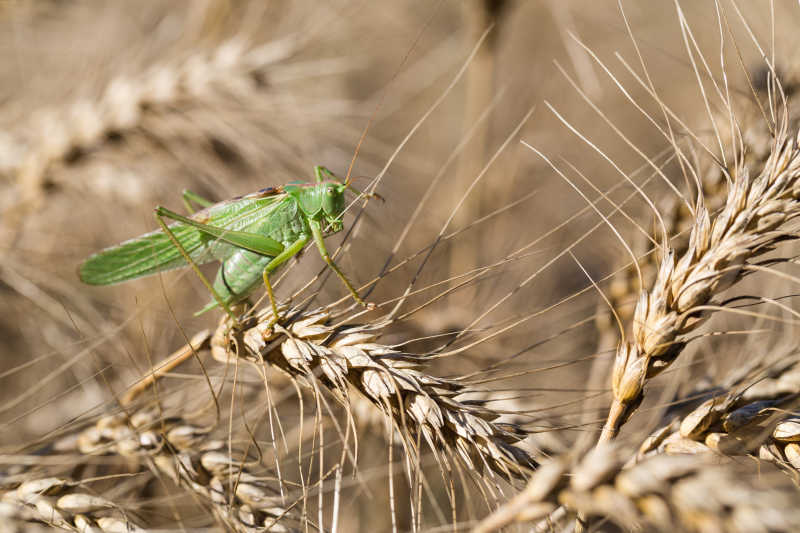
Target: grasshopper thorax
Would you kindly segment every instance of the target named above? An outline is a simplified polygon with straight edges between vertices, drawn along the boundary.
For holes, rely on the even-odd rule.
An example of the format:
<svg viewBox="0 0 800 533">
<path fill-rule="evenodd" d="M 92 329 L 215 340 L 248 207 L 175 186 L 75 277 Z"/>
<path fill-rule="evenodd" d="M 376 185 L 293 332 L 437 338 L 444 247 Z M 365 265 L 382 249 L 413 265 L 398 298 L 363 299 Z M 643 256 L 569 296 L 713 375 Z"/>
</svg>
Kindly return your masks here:
<svg viewBox="0 0 800 533">
<path fill-rule="evenodd" d="M 326 180 L 318 183 L 294 184 L 287 185 L 284 189 L 289 196 L 295 199 L 300 210 L 307 216 L 327 223 L 332 231 L 336 232 L 342 230 L 342 222 L 341 217 L 345 209 L 345 203 L 344 192 L 348 186 L 335 180 Z"/>
</svg>

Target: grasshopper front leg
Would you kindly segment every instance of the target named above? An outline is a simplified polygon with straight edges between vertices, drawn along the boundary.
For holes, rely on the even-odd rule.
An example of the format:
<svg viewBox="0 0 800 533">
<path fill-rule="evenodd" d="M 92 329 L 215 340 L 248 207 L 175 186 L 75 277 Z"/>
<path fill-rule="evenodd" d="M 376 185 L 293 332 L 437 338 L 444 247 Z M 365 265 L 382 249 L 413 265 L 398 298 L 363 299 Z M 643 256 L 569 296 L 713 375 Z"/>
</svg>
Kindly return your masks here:
<svg viewBox="0 0 800 533">
<path fill-rule="evenodd" d="M 375 305 L 364 301 L 341 270 L 338 267 L 331 258 L 326 248 L 321 227 L 320 222 L 314 219 L 310 219 L 309 222 L 313 237 L 322 258 L 326 263 L 337 275 L 346 287 L 355 301 L 359 304 L 370 310 L 375 309 Z"/>
</svg>

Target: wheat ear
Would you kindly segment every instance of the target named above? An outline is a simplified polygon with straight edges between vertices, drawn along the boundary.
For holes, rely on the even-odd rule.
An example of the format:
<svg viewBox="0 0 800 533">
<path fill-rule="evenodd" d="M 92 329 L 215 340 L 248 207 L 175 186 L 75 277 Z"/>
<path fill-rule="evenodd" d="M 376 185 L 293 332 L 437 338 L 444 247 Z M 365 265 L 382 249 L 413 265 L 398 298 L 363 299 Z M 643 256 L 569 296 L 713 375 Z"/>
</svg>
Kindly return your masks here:
<svg viewBox="0 0 800 533">
<path fill-rule="evenodd" d="M 748 262 L 769 250 L 780 241 L 796 238 L 793 229 L 786 224 L 800 214 L 800 151 L 797 138 L 787 133 L 787 118 L 785 112 L 771 154 L 759 176 L 750 178 L 746 166 L 736 175 L 722 210 L 714 218 L 702 204 L 698 205 L 686 252 L 679 259 L 671 248 L 664 254 L 656 279 L 649 291 L 643 291 L 638 300 L 633 321 L 632 342 L 622 342 L 617 350 L 612 377 L 613 402 L 601 435 L 601 443 L 614 438 L 622 425 L 641 402 L 646 381 L 667 368 L 681 352 L 686 342 L 686 335 L 710 317 L 714 296 L 740 279 L 748 272 Z"/>
<path fill-rule="evenodd" d="M 634 308 L 640 285 L 651 286 L 659 270 L 659 257 L 652 243 L 657 241 L 657 232 L 655 228 L 647 239 L 641 232 L 636 234 L 631 247 L 637 257 L 638 266 L 630 263 L 618 265 L 624 270 L 612 278 L 606 295 L 609 301 L 598 304 L 598 313 L 595 322 L 598 333 L 598 346 L 603 350 L 616 346 L 619 334 L 614 315 L 608 311 L 609 303 L 623 323 L 630 323 L 633 317 Z M 683 199 L 675 196 L 667 196 L 658 205 L 667 234 L 670 238 L 670 245 L 676 255 L 681 256 L 686 253 L 689 243 L 688 235 L 694 222 L 694 216 Z M 704 203 L 709 212 L 715 213 L 723 206 L 726 198 L 725 183 L 722 172 L 718 167 L 714 167 L 714 171 L 704 173 L 701 183 Z"/>
<path fill-rule="evenodd" d="M 51 458 L 64 457 L 62 464 L 74 465 L 74 457 L 109 456 L 114 455 L 146 462 L 155 475 L 167 477 L 209 506 L 220 521 L 232 530 L 247 533 L 267 530 L 277 532 L 297 531 L 299 526 L 275 483 L 253 471 L 249 465 L 235 457 L 245 457 L 245 451 L 229 448 L 229 442 L 211 438 L 211 429 L 193 424 L 178 416 L 161 419 L 156 411 L 142 410 L 129 415 L 124 413 L 104 416 L 84 430 L 61 438 L 48 448 Z M 82 489 L 89 483 L 60 476 L 41 477 L 32 472 L 22 471 L 12 475 L 6 472 L 4 479 L 5 490 L 0 497 L 0 515 L 10 522 L 37 522 L 72 531 L 133 532 L 147 531 L 136 524 L 121 505 Z"/>
<path fill-rule="evenodd" d="M 592 450 L 577 461 L 563 456 L 544 463 L 533 476 L 528 486 L 506 505 L 485 519 L 474 531 L 478 533 L 493 531 L 515 522 L 533 522 L 550 516 L 560 505 L 585 517 L 599 517 L 612 521 L 624 529 L 639 529 L 647 527 L 661 531 L 726 532 L 751 532 L 756 531 L 789 532 L 800 528 L 800 498 L 795 490 L 781 490 L 770 482 L 774 478 L 766 472 L 761 472 L 756 483 L 751 475 L 744 475 L 734 463 L 719 464 L 707 455 L 658 455 L 647 458 L 629 469 L 622 468 L 627 454 L 617 446 L 605 444 Z M 782 476 L 775 476 L 776 481 L 789 482 Z M 564 513 L 559 521 L 573 518 Z"/>
<path fill-rule="evenodd" d="M 471 390 L 457 381 L 433 376 L 422 371 L 426 363 L 426 356 L 406 353 L 376 342 L 386 324 L 381 323 L 336 327 L 330 324 L 330 315 L 326 310 L 307 314 L 283 327 L 272 325 L 271 312 L 267 310 L 258 317 L 258 323 L 242 331 L 233 331 L 225 318 L 212 340 L 212 351 L 216 359 L 226 361 L 231 355 L 231 345 L 245 346 L 247 353 L 238 354 L 259 364 L 265 362 L 282 370 L 290 376 L 308 383 L 320 383 L 344 403 L 349 404 L 349 386 L 371 402 L 387 416 L 406 441 L 408 452 L 414 451 L 421 435 L 442 464 L 449 464 L 445 450 L 460 458 L 470 471 L 481 474 L 487 469 L 504 477 L 524 477 L 536 464 L 532 457 L 515 443 L 527 435 L 516 425 L 494 422 L 501 415 L 477 401 L 460 401 L 459 396 Z"/>
<path fill-rule="evenodd" d="M 4 169 L 16 178 L 20 190 L 22 204 L 35 203 L 40 199 L 47 174 L 53 165 L 68 160 L 71 154 L 92 150 L 105 142 L 111 133 L 126 133 L 140 127 L 144 118 L 169 109 L 171 105 L 188 100 L 196 100 L 215 95 L 223 99 L 240 98 L 258 88 L 264 69 L 289 56 L 295 49 L 292 41 L 278 41 L 249 49 L 241 39 L 231 39 L 208 53 L 198 53 L 177 64 L 161 63 L 140 76 L 118 76 L 110 82 L 101 96 L 95 101 L 84 99 L 56 109 L 39 111 L 27 129 L 6 141 L 5 151 L 13 155 Z"/>
<path fill-rule="evenodd" d="M 638 459 L 657 453 L 669 454 L 714 452 L 723 455 L 752 455 L 775 462 L 794 471 L 800 470 L 800 418 L 795 411 L 800 402 L 800 362 L 796 354 L 765 369 L 756 368 L 744 378 L 738 378 L 710 391 L 694 391 L 687 396 L 695 400 L 679 402 L 682 412 L 678 415 L 668 412 L 667 421 L 645 440 L 639 450 Z M 687 410 L 686 403 L 695 406 Z"/>
<path fill-rule="evenodd" d="M 243 450 L 230 450 L 228 441 L 210 438 L 211 429 L 198 426 L 178 417 L 161 418 L 155 411 L 142 410 L 130 416 L 122 414 L 103 417 L 97 423 L 81 433 L 76 442 L 79 453 L 87 455 L 99 455 L 114 454 L 146 460 L 155 473 L 164 475 L 208 503 L 218 518 L 232 529 L 244 533 L 268 530 L 278 532 L 290 531 L 293 517 L 285 505 L 277 487 L 251 470 L 245 461 L 235 458 L 247 456 Z"/>
<path fill-rule="evenodd" d="M 29 477 L 25 481 L 9 483 L 7 478 L 4 484 L 6 489 L 0 495 L 0 533 L 9 533 L 24 530 L 26 524 L 38 523 L 69 531 L 112 533 L 122 531 L 133 533 L 142 533 L 146 531 L 135 524 L 118 505 L 108 499 L 86 492 L 82 483 L 60 477 Z M 114 514 L 122 516 L 108 516 Z"/>
</svg>

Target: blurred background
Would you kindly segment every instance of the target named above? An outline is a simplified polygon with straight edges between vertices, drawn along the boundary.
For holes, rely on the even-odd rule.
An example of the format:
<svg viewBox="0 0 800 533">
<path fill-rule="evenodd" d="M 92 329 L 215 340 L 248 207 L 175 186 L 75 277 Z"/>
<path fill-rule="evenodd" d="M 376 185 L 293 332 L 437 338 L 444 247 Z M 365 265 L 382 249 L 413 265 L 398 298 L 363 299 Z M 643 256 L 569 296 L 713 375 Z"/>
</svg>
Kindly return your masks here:
<svg viewBox="0 0 800 533">
<path fill-rule="evenodd" d="M 210 299 L 200 281 L 187 269 L 111 287 L 81 285 L 75 269 L 90 253 L 156 228 L 151 209 L 158 204 L 181 211 L 181 190 L 188 189 L 216 201 L 294 180 L 313 181 L 313 165 L 323 165 L 344 176 L 353 160 L 354 185 L 364 188 L 380 175 L 376 190 L 386 201 L 369 201 L 337 262 L 359 286 L 390 268 L 368 297 L 386 312 L 413 283 L 413 293 L 402 305 L 403 319 L 392 325 L 384 342 L 408 342 L 415 353 L 425 353 L 446 342 L 454 355 L 433 360 L 428 371 L 436 375 L 463 378 L 481 374 L 483 395 L 533 434 L 524 445 L 536 455 L 562 451 L 599 425 L 608 401 L 607 371 L 617 331 L 592 280 L 629 312 L 637 294 L 609 276 L 631 263 L 626 245 L 646 254 L 654 213 L 630 182 L 636 182 L 659 209 L 697 195 L 674 160 L 671 143 L 653 123 L 677 125 L 673 140 L 696 154 L 695 168 L 717 185 L 721 176 L 704 147 L 720 157 L 715 135 L 726 128 L 721 98 L 723 76 L 739 113 L 763 131 L 750 88 L 764 79 L 762 52 L 792 80 L 798 15 L 795 4 L 760 1 L 720 6 L 712 2 L 622 2 L 568 1 L 278 1 L 114 2 L 0 1 L 0 378 L 0 441 L 9 454 L 30 451 L 115 407 L 115 399 L 151 365 L 184 343 L 184 335 L 215 325 L 220 313 L 192 315 Z M 365 485 L 346 488 L 342 531 L 390 530 L 384 425 L 361 441 Z M 199 367 L 189 367 L 164 387 L 176 389 L 172 403 L 209 401 Z M 324 264 L 313 250 L 289 268 L 277 291 L 284 299 L 315 276 Z M 166 490 L 145 485 L 129 489 L 130 500 L 149 498 L 148 508 L 136 508 L 143 523 L 168 525 L 158 505 Z M 294 388 L 279 382 L 281 412 L 288 424 L 299 415 Z M 212 516 L 192 515 L 190 499 L 175 507 L 192 527 L 214 527 Z M 478 496 L 479 506 L 459 503 L 459 521 L 484 516 L 493 503 Z M 321 305 L 345 294 L 338 281 L 314 284 Z M 438 479 L 425 497 L 447 506 L 446 492 Z M 609 219 L 618 237 L 587 203 L 606 196 L 598 207 L 607 215 L 625 202 Z M 444 526 L 453 520 L 447 511 L 430 514 L 425 527 Z M 703 373 L 710 364 L 701 353 L 683 372 Z M 399 530 L 410 528 L 398 496 Z M 331 250 L 343 241 L 340 234 L 329 239 Z M 233 414 L 233 432 L 245 431 Z M 711 329 L 734 330 L 735 321 Z M 736 366 L 738 353 L 724 364 Z"/>
</svg>

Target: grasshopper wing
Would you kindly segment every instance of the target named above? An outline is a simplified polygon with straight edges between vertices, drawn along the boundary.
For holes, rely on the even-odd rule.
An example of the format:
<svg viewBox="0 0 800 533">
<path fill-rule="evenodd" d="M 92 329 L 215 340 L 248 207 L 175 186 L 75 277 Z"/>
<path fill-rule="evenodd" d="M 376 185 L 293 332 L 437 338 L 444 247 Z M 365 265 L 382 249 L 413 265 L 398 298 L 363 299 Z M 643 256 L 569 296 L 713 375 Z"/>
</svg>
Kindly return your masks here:
<svg viewBox="0 0 800 533">
<path fill-rule="evenodd" d="M 158 229 L 101 251 L 88 258 L 78 269 L 80 280 L 91 285 L 109 285 L 180 267 L 187 266 L 183 256 L 164 232 Z M 245 231 L 254 226 L 285 198 L 279 189 L 266 189 L 247 196 L 218 203 L 194 214 L 190 218 L 204 224 L 223 229 Z M 194 227 L 180 223 L 173 223 L 168 226 L 194 262 L 200 264 L 216 260 L 223 260 L 235 252 L 236 248 Z"/>
</svg>

